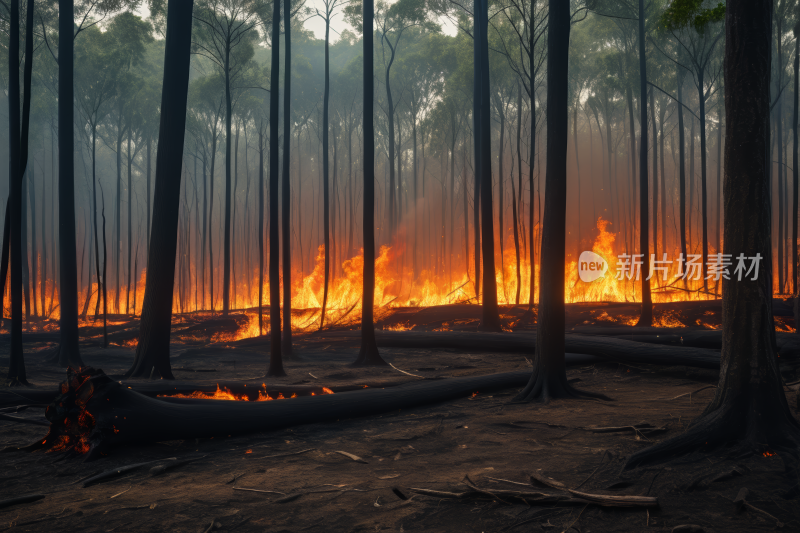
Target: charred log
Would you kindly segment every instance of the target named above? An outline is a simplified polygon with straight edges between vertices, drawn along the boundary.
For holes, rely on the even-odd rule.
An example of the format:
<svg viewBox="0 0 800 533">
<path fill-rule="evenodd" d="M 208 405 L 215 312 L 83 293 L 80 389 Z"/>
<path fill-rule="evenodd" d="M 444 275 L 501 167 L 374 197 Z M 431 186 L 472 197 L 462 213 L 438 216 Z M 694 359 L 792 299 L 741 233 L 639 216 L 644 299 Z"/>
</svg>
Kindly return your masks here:
<svg viewBox="0 0 800 533">
<path fill-rule="evenodd" d="M 51 423 L 47 436 L 28 448 L 81 454 L 88 453 L 87 460 L 106 452 L 115 445 L 133 442 L 155 442 L 168 440 L 200 438 L 274 430 L 297 425 L 330 421 L 370 415 L 468 396 L 478 390 L 485 391 L 521 386 L 528 380 L 529 372 L 513 372 L 436 381 L 424 381 L 387 389 L 372 389 L 311 397 L 299 397 L 293 400 L 265 402 L 232 402 L 172 403 L 149 397 L 112 380 L 100 370 L 85 368 L 78 372 L 70 370 L 58 397 L 46 410 L 46 417 Z"/>
</svg>

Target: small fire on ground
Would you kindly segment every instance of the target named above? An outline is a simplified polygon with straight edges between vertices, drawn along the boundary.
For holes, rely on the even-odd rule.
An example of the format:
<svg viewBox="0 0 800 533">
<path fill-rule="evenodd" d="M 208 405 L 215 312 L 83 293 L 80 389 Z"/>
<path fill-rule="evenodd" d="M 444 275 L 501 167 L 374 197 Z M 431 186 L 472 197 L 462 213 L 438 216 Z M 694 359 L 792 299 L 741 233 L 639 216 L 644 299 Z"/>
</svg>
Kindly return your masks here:
<svg viewBox="0 0 800 533">
<path fill-rule="evenodd" d="M 157 395 L 161 398 L 164 397 L 174 398 L 197 399 L 223 400 L 232 401 L 270 401 L 274 400 L 287 399 L 282 392 L 278 392 L 275 397 L 269 395 L 267 392 L 266 384 L 262 384 L 262 389 L 257 390 L 257 396 L 252 396 L 246 393 L 240 394 L 233 393 L 228 387 L 221 388 L 217 383 L 217 389 L 213 392 L 194 391 L 188 394 Z M 322 394 L 333 394 L 332 390 L 324 386 Z M 287 398 L 296 398 L 298 393 L 294 393 Z M 316 395 L 313 391 L 310 396 Z"/>
</svg>

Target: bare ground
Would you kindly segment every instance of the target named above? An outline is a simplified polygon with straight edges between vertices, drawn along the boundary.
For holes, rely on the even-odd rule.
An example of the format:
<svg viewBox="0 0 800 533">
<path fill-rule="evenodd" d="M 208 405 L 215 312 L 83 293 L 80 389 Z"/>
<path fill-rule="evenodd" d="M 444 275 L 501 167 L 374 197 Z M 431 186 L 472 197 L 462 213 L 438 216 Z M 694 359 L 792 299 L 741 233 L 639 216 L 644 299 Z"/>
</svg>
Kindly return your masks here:
<svg viewBox="0 0 800 533">
<path fill-rule="evenodd" d="M 706 531 L 735 532 L 776 530 L 777 521 L 753 510 L 737 513 L 732 501 L 741 487 L 750 489 L 749 503 L 780 520 L 786 530 L 800 530 L 800 505 L 782 497 L 798 481 L 787 478 L 780 457 L 763 455 L 736 460 L 719 453 L 622 473 L 625 457 L 649 444 L 680 433 L 713 396 L 713 388 L 675 398 L 716 383 L 717 371 L 640 365 L 601 364 L 568 368 L 568 376 L 580 388 L 610 395 L 615 401 L 558 400 L 547 405 L 510 403 L 516 390 L 477 392 L 474 397 L 371 417 L 295 427 L 283 431 L 191 441 L 177 441 L 116 448 L 108 457 L 89 463 L 55 454 L 12 452 L 0 454 L 0 500 L 33 493 L 44 494 L 45 499 L 0 509 L 0 531 L 265 531 L 270 532 L 359 531 L 492 532 L 551 531 L 597 532 L 668 531 L 681 524 L 696 524 Z M 263 349 L 251 343 L 194 347 L 176 343 L 172 362 L 177 379 L 209 383 L 256 378 L 269 384 L 322 384 L 335 390 L 419 380 L 393 369 L 352 369 L 348 365 L 357 355 L 357 344 L 326 339 L 324 333 L 296 338 L 299 359 L 286 362 L 287 379 L 262 379 L 268 361 Z M 461 492 L 465 474 L 482 489 L 527 489 L 501 480 L 529 483 L 529 473 L 537 471 L 586 492 L 658 496 L 660 508 L 648 510 L 577 506 L 528 505 L 487 499 L 468 501 L 413 495 L 412 487 Z M 385 348 L 381 354 L 397 368 L 423 377 L 451 377 L 527 369 L 525 354 Z M 153 477 L 148 466 L 84 489 L 78 481 L 99 471 L 149 460 L 202 456 L 205 458 Z M 87 344 L 82 351 L 86 362 L 111 374 L 121 374 L 132 362 L 133 350 L 121 347 L 103 349 Z M 0 421 L 0 447 L 22 446 L 44 436 L 47 427 Z M 41 356 L 31 352 L 26 359 L 35 389 L 55 389 L 64 371 L 41 364 Z M 643 422 L 666 430 L 642 435 L 632 429 L 609 433 L 592 432 L 591 427 L 629 426 Z M 41 408 L 30 408 L 11 415 L 44 421 Z M 795 393 L 787 391 L 791 407 L 797 417 Z M 366 462 L 357 462 L 338 451 L 356 455 Z M 7 366 L 7 356 L 0 351 L 0 365 Z"/>
</svg>

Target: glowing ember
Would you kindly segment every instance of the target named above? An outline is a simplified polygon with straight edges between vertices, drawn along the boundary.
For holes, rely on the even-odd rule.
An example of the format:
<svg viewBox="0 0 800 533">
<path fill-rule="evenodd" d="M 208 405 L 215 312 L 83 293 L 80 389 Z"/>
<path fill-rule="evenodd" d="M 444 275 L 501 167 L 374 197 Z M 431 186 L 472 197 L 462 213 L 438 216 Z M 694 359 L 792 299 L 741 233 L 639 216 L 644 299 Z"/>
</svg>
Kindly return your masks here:
<svg viewBox="0 0 800 533">
<path fill-rule="evenodd" d="M 767 450 L 763 452 L 763 456 L 766 457 L 771 457 L 776 455 L 775 453 L 769 450 Z"/>
</svg>

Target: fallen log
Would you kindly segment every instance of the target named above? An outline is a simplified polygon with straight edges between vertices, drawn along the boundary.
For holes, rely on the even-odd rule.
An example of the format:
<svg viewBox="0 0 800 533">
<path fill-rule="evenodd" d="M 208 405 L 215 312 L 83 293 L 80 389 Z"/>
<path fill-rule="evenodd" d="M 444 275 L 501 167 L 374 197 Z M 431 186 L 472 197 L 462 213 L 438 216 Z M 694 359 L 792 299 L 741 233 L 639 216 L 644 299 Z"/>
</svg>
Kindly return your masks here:
<svg viewBox="0 0 800 533">
<path fill-rule="evenodd" d="M 274 430 L 303 424 L 337 421 L 341 419 L 371 415 L 469 396 L 474 392 L 524 386 L 530 376 L 529 371 L 512 372 L 434 381 L 422 381 L 385 389 L 366 389 L 338 394 L 300 397 L 289 401 L 255 402 L 223 401 L 183 404 L 165 402 L 142 394 L 113 381 L 101 371 L 87 367 L 78 372 L 68 370 L 68 379 L 62 385 L 62 392 L 44 413 L 51 424 L 47 436 L 25 449 L 31 450 L 43 448 L 87 455 L 87 460 L 95 458 L 117 444 L 133 442 L 152 442 L 200 438 Z"/>
<path fill-rule="evenodd" d="M 594 336 L 567 334 L 565 338 L 565 351 L 572 354 L 590 355 L 615 362 L 664 365 L 676 365 L 715 369 L 719 367 L 720 353 L 709 349 L 682 346 L 678 347 L 623 340 L 602 336 Z M 478 351 L 528 353 L 534 353 L 536 342 L 536 333 L 416 332 L 412 331 L 392 332 L 376 332 L 376 340 L 379 347 L 441 349 L 456 349 L 473 352 Z M 359 332 L 327 332 L 324 337 L 331 340 L 338 339 L 346 339 L 357 336 Z"/>
<path fill-rule="evenodd" d="M 226 392 L 236 397 L 253 401 L 259 399 L 259 391 L 263 396 L 268 396 L 273 399 L 329 394 L 333 392 L 329 388 L 319 385 L 305 385 L 271 384 L 267 387 L 264 383 L 239 381 L 200 384 L 195 382 L 162 380 L 150 381 L 145 382 L 136 380 L 118 382 L 123 386 L 147 396 L 168 401 L 184 400 L 181 398 L 170 398 L 179 395 L 187 396 L 198 392 L 197 398 Z M 49 404 L 59 395 L 60 390 L 25 390 L 21 393 L 0 391 L 0 407 L 13 406 L 25 403 Z"/>
</svg>

